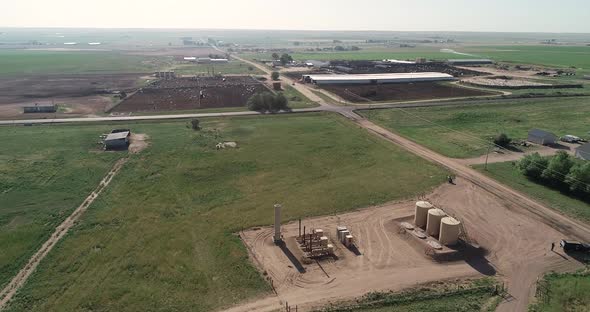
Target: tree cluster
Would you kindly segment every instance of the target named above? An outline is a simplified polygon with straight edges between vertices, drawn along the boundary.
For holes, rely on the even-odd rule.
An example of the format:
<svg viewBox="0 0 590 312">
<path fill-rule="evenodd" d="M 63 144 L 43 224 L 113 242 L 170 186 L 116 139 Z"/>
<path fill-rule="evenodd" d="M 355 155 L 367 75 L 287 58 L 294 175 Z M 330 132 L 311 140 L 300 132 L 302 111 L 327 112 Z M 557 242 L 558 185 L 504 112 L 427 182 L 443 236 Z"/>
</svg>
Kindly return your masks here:
<svg viewBox="0 0 590 312">
<path fill-rule="evenodd" d="M 252 95 L 248 100 L 248 108 L 253 111 L 265 112 L 268 111 L 273 112 L 277 112 L 283 110 L 289 110 L 288 103 L 288 99 L 281 93 L 275 94 L 268 92 L 262 92 Z"/>
<path fill-rule="evenodd" d="M 500 134 L 494 138 L 494 144 L 505 148 L 509 146 L 511 142 L 511 139 L 504 133 L 502 133 Z"/>
<path fill-rule="evenodd" d="M 568 192 L 579 197 L 586 199 L 590 199 L 590 162 L 579 163 L 574 161 L 570 155 L 563 151 L 559 151 L 554 157 L 544 157 L 537 153 L 525 156 L 517 165 L 520 172 L 531 179 L 564 192 Z"/>
</svg>

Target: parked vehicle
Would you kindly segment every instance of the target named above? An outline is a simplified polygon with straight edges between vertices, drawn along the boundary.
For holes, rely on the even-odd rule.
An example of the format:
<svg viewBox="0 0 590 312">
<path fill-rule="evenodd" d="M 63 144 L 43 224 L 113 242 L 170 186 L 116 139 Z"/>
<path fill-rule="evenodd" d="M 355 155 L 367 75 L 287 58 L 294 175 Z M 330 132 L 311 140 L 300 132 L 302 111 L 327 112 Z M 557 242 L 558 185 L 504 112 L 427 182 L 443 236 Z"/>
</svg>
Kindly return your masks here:
<svg viewBox="0 0 590 312">
<path fill-rule="evenodd" d="M 582 141 L 581 138 L 578 137 L 573 135 L 565 135 L 559 139 L 562 140 L 560 141 L 571 143 L 577 143 L 581 141 Z"/>
<path fill-rule="evenodd" d="M 564 239 L 565 240 L 561 240 L 560 245 L 566 253 L 567 252 L 571 252 L 575 251 L 582 252 L 590 252 L 590 244 L 580 243 L 582 242 L 566 240 Z"/>
</svg>

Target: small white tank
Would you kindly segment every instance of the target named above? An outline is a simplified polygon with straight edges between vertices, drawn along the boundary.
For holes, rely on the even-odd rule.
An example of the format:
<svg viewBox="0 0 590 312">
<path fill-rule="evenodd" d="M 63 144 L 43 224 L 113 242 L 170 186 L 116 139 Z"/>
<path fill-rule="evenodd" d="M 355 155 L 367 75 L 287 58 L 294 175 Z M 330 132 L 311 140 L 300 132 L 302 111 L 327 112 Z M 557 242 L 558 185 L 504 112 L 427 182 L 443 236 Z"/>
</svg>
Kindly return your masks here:
<svg viewBox="0 0 590 312">
<path fill-rule="evenodd" d="M 325 247 L 328 245 L 328 237 L 324 236 L 323 236 L 321 237 L 320 238 L 320 246 Z"/>
<path fill-rule="evenodd" d="M 441 219 L 446 216 L 446 215 L 443 210 L 435 208 L 436 209 L 430 209 L 428 212 L 426 230 L 427 234 L 431 236 L 438 236 L 440 231 L 440 227 Z"/>
<path fill-rule="evenodd" d="M 416 227 L 419 227 L 424 229 L 426 227 L 428 211 L 434 208 L 433 205 L 428 202 L 424 201 L 418 201 L 417 203 L 416 201 L 415 214 L 414 223 Z"/>
<path fill-rule="evenodd" d="M 317 238 L 321 238 L 320 237 L 324 236 L 324 231 L 321 229 L 316 229 L 315 228 L 314 233 Z"/>
<path fill-rule="evenodd" d="M 441 244 L 449 246 L 454 245 L 458 242 L 458 240 L 460 233 L 460 228 L 461 222 L 451 217 L 445 217 L 441 219 L 440 230 L 439 240 Z"/>
</svg>

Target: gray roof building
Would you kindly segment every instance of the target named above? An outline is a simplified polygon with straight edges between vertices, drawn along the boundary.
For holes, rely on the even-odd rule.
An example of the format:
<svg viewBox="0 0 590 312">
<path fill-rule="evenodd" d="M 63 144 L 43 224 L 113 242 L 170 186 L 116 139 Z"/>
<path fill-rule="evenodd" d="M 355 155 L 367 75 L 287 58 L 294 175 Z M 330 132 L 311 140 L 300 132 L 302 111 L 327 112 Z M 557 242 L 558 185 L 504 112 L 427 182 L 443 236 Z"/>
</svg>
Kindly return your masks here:
<svg viewBox="0 0 590 312">
<path fill-rule="evenodd" d="M 586 144 L 580 146 L 575 149 L 575 156 L 578 158 L 586 160 L 590 160 L 590 143 L 586 143 Z"/>
<path fill-rule="evenodd" d="M 530 142 L 542 145 L 554 144 L 558 139 L 558 137 L 554 134 L 543 130 L 537 129 L 533 129 L 529 131 L 527 140 Z"/>
<path fill-rule="evenodd" d="M 128 131 L 123 131 L 121 132 L 111 133 L 107 135 L 107 136 L 104 141 L 105 147 L 108 150 L 125 149 L 127 148 L 129 144 L 130 132 Z"/>
</svg>

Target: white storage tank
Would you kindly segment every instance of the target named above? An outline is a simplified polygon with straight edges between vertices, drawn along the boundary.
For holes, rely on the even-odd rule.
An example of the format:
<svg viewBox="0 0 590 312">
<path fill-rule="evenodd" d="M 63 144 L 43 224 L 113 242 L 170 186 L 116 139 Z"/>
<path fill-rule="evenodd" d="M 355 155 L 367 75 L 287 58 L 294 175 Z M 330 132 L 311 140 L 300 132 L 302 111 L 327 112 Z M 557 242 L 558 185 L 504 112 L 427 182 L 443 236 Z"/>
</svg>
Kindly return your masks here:
<svg viewBox="0 0 590 312">
<path fill-rule="evenodd" d="M 325 247 L 328 245 L 328 237 L 324 236 L 323 236 L 321 237 L 320 238 L 320 246 Z"/>
<path fill-rule="evenodd" d="M 344 243 L 344 240 L 347 235 L 350 235 L 350 231 L 346 230 L 342 231 L 341 230 L 339 237 L 338 237 L 340 242 Z"/>
<path fill-rule="evenodd" d="M 420 201 L 416 202 L 414 223 L 416 227 L 419 227 L 424 229 L 426 227 L 428 211 L 434 208 L 433 205 L 428 202 L 424 201 Z"/>
<path fill-rule="evenodd" d="M 321 238 L 320 237 L 324 236 L 324 231 L 321 229 L 316 229 L 315 228 L 314 233 L 317 238 Z"/>
<path fill-rule="evenodd" d="M 430 209 L 428 212 L 426 230 L 427 234 L 431 236 L 437 236 L 439 233 L 440 229 L 441 219 L 445 217 L 446 215 L 443 210 L 435 208 L 434 209 Z"/>
<path fill-rule="evenodd" d="M 441 219 L 439 240 L 442 245 L 455 245 L 458 241 L 460 233 L 460 228 L 461 222 L 451 217 L 445 217 Z"/>
<path fill-rule="evenodd" d="M 344 239 L 344 245 L 347 247 L 351 247 L 353 245 L 354 241 L 354 239 L 352 235 L 346 235 Z"/>
</svg>

